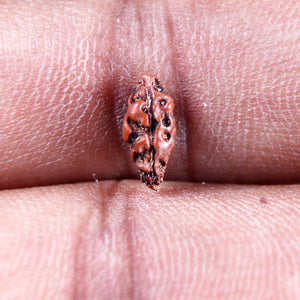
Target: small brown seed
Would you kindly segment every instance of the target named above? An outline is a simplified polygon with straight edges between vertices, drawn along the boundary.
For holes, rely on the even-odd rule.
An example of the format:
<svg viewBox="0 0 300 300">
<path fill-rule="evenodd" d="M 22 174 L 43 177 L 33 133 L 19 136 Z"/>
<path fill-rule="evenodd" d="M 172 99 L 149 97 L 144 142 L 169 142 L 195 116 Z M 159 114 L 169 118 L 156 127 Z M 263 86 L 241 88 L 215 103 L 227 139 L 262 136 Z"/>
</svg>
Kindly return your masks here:
<svg viewBox="0 0 300 300">
<path fill-rule="evenodd" d="M 143 75 L 137 86 L 132 89 L 132 92 L 128 99 L 128 109 L 123 121 L 122 136 L 124 141 L 130 143 L 130 151 L 133 161 L 139 169 L 141 180 L 154 190 L 159 191 L 160 185 L 163 181 L 165 170 L 172 150 L 174 146 L 174 142 L 176 134 L 175 120 L 173 115 L 174 101 L 171 97 L 161 92 L 165 89 L 158 78 L 152 75 Z"/>
</svg>

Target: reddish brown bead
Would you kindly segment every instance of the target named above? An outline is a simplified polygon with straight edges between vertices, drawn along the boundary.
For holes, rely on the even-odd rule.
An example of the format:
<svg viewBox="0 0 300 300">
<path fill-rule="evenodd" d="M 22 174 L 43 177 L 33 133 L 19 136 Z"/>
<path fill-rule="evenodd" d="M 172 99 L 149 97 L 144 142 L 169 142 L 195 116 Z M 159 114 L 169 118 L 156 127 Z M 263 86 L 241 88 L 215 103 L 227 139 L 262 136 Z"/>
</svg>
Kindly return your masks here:
<svg viewBox="0 0 300 300">
<path fill-rule="evenodd" d="M 159 191 L 160 185 L 163 181 L 166 168 L 171 152 L 174 146 L 174 141 L 176 133 L 175 120 L 173 116 L 174 100 L 169 96 L 163 93 L 164 88 L 157 77 L 150 75 L 143 75 L 137 86 L 132 91 L 128 99 L 128 109 L 123 121 L 122 137 L 124 141 L 130 143 L 130 155 L 139 170 L 141 180 L 154 190 Z"/>
</svg>

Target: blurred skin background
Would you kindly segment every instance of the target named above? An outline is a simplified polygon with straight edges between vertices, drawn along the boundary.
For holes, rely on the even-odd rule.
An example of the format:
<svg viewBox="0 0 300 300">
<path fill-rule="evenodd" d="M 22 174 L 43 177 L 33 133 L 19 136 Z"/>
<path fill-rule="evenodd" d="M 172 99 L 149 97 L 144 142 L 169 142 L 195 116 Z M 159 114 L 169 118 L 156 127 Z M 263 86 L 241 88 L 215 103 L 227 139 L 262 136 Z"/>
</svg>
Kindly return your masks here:
<svg viewBox="0 0 300 300">
<path fill-rule="evenodd" d="M 0 1 L 0 140 L 0 292 L 2 299 L 300 299 L 300 188 L 300 112 L 300 1 L 268 1 L 122 1 Z M 177 126 L 176 142 L 160 194 L 150 190 L 139 182 L 136 169 L 130 159 L 128 145 L 121 141 L 121 126 L 131 88 L 143 73 L 156 74 L 166 86 L 166 93 L 174 97 Z"/>
</svg>

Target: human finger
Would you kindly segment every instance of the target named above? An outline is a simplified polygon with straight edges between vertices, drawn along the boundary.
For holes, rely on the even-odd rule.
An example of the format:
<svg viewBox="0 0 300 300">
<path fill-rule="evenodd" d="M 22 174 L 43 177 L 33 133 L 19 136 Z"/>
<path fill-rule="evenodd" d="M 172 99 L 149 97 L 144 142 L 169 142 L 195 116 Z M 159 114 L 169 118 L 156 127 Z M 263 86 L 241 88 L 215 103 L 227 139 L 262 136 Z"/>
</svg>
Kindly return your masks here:
<svg viewBox="0 0 300 300">
<path fill-rule="evenodd" d="M 295 1 L 280 1 L 271 6 L 264 1 L 220 2 L 211 1 L 209 5 L 191 1 L 179 1 L 142 3 L 130 2 L 127 6 L 117 2 L 89 2 L 85 5 L 63 1 L 58 5 L 51 2 L 35 2 L 31 5 L 10 3 L 2 5 L 0 22 L 2 30 L 0 64 L 0 90 L 1 106 L 0 129 L 1 142 L 0 153 L 0 184 L 2 188 L 41 185 L 97 179 L 116 179 L 137 177 L 137 173 L 130 159 L 127 146 L 121 140 L 122 118 L 126 110 L 126 100 L 132 87 L 143 72 L 157 74 L 167 87 L 167 91 L 175 100 L 175 114 L 177 121 L 177 135 L 175 147 L 168 166 L 166 179 L 193 181 L 235 182 L 256 183 L 279 183 L 298 182 L 300 177 L 299 142 L 299 90 L 300 74 L 299 3 Z"/>
<path fill-rule="evenodd" d="M 298 185 L 272 186 L 211 185 L 168 182 L 160 194 L 143 187 L 136 181 L 105 181 L 107 182 L 56 186 L 4 191 L 0 192 L 0 293 L 2 299 L 78 299 L 171 299 L 175 298 L 196 299 L 233 299 L 237 298 L 258 299 L 272 298 L 297 299 L 299 294 L 300 234 L 299 230 L 300 192 Z"/>
</svg>

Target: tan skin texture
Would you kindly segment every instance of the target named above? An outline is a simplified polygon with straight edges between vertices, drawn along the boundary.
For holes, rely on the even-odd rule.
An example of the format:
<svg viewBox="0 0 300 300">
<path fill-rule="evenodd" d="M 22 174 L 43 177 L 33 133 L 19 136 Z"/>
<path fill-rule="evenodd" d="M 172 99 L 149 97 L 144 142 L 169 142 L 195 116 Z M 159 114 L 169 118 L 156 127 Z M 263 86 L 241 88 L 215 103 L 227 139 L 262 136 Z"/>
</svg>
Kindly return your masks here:
<svg viewBox="0 0 300 300">
<path fill-rule="evenodd" d="M 241 299 L 300 299 L 300 187 L 300 112 L 300 6 L 299 1 L 266 1 L 89 1 L 58 1 L 1 1 L 0 9 L 0 185 L 3 190 L 0 194 L 0 293 L 2 299 Z M 175 99 L 177 126 L 176 144 L 170 159 L 164 185 L 159 195 L 137 181 L 120 179 L 138 178 L 130 159 L 127 146 L 121 139 L 122 121 L 131 87 L 142 73 L 157 74 L 167 87 L 166 92 Z M 93 172 L 101 182 L 69 184 L 76 182 L 93 180 Z M 217 183 L 202 185 L 201 181 Z"/>
</svg>

